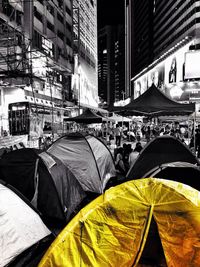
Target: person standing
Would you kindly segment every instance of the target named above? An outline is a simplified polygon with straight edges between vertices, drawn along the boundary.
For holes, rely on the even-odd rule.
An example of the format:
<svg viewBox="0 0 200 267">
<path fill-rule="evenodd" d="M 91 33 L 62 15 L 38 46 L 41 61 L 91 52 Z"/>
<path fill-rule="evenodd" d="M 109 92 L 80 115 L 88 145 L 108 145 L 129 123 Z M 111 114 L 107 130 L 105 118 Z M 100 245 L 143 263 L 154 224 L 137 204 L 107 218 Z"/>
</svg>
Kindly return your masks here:
<svg viewBox="0 0 200 267">
<path fill-rule="evenodd" d="M 200 125 L 198 125 L 198 127 L 195 131 L 195 151 L 197 151 L 197 157 L 200 158 Z"/>
<path fill-rule="evenodd" d="M 116 124 L 115 133 L 116 146 L 118 147 L 121 146 L 121 140 L 122 130 L 120 126 L 118 125 L 120 124 Z"/>
<path fill-rule="evenodd" d="M 130 168 L 132 165 L 133 165 L 137 158 L 139 154 L 143 148 L 141 144 L 141 142 L 137 142 L 135 146 L 135 149 L 130 152 L 128 161 L 129 163 Z"/>
<path fill-rule="evenodd" d="M 123 157 L 124 151 L 122 147 L 119 147 L 117 150 L 117 152 L 115 164 L 116 169 L 120 174 L 125 175 L 126 173 L 126 169 L 124 164 Z"/>
</svg>

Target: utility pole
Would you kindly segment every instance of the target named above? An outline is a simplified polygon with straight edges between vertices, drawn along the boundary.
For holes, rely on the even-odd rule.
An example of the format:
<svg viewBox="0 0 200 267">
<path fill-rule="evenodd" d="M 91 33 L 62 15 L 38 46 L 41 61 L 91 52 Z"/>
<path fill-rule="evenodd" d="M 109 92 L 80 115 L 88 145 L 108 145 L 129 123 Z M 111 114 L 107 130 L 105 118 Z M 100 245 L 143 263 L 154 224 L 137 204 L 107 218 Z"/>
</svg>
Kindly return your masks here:
<svg viewBox="0 0 200 267">
<path fill-rule="evenodd" d="M 73 35 L 73 45 L 74 57 L 75 61 L 77 58 L 77 70 L 74 71 L 77 71 L 76 75 L 78 76 L 78 88 L 76 88 L 78 91 L 78 111 L 80 116 L 80 107 L 81 109 L 80 102 L 81 94 L 80 89 L 81 91 L 80 84 L 80 75 L 79 71 L 80 59 L 80 12 L 79 1 L 75 1 L 77 2 L 73 5 L 73 26 L 74 30 Z"/>
<path fill-rule="evenodd" d="M 133 0 L 125 0 L 125 94 L 127 99 L 130 96 L 131 92 L 131 1 Z"/>
</svg>

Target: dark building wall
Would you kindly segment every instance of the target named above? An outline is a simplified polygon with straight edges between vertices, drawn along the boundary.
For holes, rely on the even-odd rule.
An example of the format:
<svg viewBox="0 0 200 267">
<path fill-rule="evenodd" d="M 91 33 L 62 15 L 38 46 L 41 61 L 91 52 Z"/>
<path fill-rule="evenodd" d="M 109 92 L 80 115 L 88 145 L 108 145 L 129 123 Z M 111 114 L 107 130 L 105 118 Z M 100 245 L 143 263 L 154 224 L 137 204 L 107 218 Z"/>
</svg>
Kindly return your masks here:
<svg viewBox="0 0 200 267">
<path fill-rule="evenodd" d="M 200 27 L 200 0 L 195 0 L 186 1 L 184 0 L 177 1 L 171 0 L 168 1 L 164 0 L 132 0 L 132 77 L 133 77 L 174 46 L 185 37 L 200 37 L 199 31 Z"/>
<path fill-rule="evenodd" d="M 98 94 L 102 102 L 107 102 L 107 82 L 108 68 L 107 45 L 107 38 L 106 27 L 99 31 L 98 44 L 99 49 L 98 50 Z"/>
<path fill-rule="evenodd" d="M 142 0 L 138 1 L 133 1 L 131 6 L 132 10 L 131 15 L 132 13 L 132 25 L 131 29 L 132 33 L 131 47 L 132 58 L 131 71 L 132 71 L 131 76 L 134 76 L 151 63 L 153 58 L 153 0 Z"/>
<path fill-rule="evenodd" d="M 200 10 L 200 1 L 193 0 L 187 1 L 183 0 L 179 1 L 172 1 L 174 0 L 166 1 L 162 0 L 160 1 L 156 1 L 155 7 L 154 18 L 154 35 L 153 42 L 155 58 L 159 56 L 171 47 L 173 46 L 181 40 L 186 36 L 194 36 L 199 35 L 197 29 L 200 22 L 200 18 L 199 14 Z"/>
</svg>

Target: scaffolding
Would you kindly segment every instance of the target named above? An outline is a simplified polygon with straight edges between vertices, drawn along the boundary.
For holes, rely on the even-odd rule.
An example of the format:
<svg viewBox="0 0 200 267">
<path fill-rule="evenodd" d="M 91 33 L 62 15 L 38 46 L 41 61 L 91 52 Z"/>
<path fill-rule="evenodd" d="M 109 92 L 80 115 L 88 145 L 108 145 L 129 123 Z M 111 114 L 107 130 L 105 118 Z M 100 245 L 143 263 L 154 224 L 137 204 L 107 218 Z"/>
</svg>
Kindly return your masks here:
<svg viewBox="0 0 200 267">
<path fill-rule="evenodd" d="M 7 88 L 20 88 L 25 91 L 25 99 L 30 102 L 33 101 L 36 107 L 36 113 L 38 113 L 37 108 L 40 104 L 44 103 L 45 107 L 49 108 L 51 104 L 52 122 L 53 127 L 54 113 L 59 109 L 63 111 L 72 100 L 70 96 L 71 76 L 73 72 L 72 68 L 73 66 L 73 51 L 67 51 L 67 47 L 65 44 L 59 53 L 57 50 L 56 43 L 51 40 L 58 37 L 55 32 L 55 36 L 51 36 L 51 39 L 47 38 L 47 34 L 39 32 L 37 37 L 35 33 L 34 22 L 34 1 L 21 1 L 26 3 L 20 11 L 16 11 L 17 6 L 16 2 L 10 2 L 6 0 L 2 2 L 2 6 L 5 10 L 1 13 L 0 24 L 0 86 L 3 90 L 0 90 L 0 100 Z M 23 19 L 19 24 L 13 17 L 13 15 L 16 19 L 16 12 L 21 13 Z M 44 102 L 41 91 L 45 90 Z M 23 12 L 26 12 L 26 20 L 23 16 Z M 39 73 L 40 69 L 44 65 L 44 69 Z M 38 60 L 38 66 L 34 63 Z M 4 103 L 6 103 L 5 98 L 3 99 Z M 65 14 L 63 9 L 63 18 Z M 43 64 L 41 67 L 40 60 Z M 0 110 L 1 108 L 1 101 L 0 103 Z M 46 12 L 44 15 L 47 16 Z M 38 72 L 36 71 L 38 67 Z M 6 110 L 4 105 L 4 110 Z"/>
<path fill-rule="evenodd" d="M 14 28 L 9 25 L 8 23 L 1 20 L 0 23 L 0 79 L 14 78 L 19 77 L 30 77 L 31 71 L 30 64 L 28 56 L 29 50 L 29 42 L 25 39 L 25 35 L 21 32 Z"/>
</svg>

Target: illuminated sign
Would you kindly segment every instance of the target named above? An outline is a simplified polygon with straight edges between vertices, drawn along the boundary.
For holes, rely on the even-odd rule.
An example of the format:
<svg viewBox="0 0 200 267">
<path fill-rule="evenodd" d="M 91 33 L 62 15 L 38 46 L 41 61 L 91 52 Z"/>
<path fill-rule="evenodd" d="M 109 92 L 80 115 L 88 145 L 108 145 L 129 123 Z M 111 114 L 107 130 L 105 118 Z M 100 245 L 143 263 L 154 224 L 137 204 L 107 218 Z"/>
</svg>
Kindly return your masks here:
<svg viewBox="0 0 200 267">
<path fill-rule="evenodd" d="M 180 99 L 183 93 L 183 90 L 178 86 L 176 85 L 172 87 L 170 91 L 170 94 L 172 98 L 176 98 L 176 96 L 179 100 Z"/>
<path fill-rule="evenodd" d="M 44 55 L 38 51 L 34 51 L 33 53 L 32 51 L 32 70 L 34 75 L 38 77 L 44 77 L 42 78 L 46 77 L 47 63 L 46 57 L 44 57 Z"/>
<path fill-rule="evenodd" d="M 42 47 L 43 49 L 49 56 L 53 57 L 53 43 L 49 40 L 48 40 L 42 36 Z"/>
<path fill-rule="evenodd" d="M 200 52 L 198 51 L 191 51 L 193 52 L 189 52 L 185 53 L 185 79 L 193 79 L 200 78 L 200 69 L 199 65 L 200 59 Z"/>
<path fill-rule="evenodd" d="M 98 100 L 97 81 L 97 71 L 84 62 L 81 58 L 79 62 L 75 55 L 75 62 L 74 73 L 72 76 L 72 93 L 74 98 L 78 100 L 81 104 L 86 104 L 91 106 L 98 107 L 98 103 L 99 99 Z"/>
<path fill-rule="evenodd" d="M 153 83 L 162 91 L 174 99 L 181 101 L 188 101 L 188 100 L 199 96 L 199 92 L 196 94 L 194 94 L 194 91 L 197 92 L 197 86 L 195 86 L 195 90 L 192 92 L 188 93 L 188 89 L 191 85 L 184 83 L 184 66 L 185 68 L 185 79 L 200 77 L 200 68 L 197 68 L 197 63 L 200 62 L 200 52 L 189 52 L 189 46 L 194 42 L 192 41 L 187 44 L 169 56 L 158 64 L 147 71 L 142 75 L 134 81 L 134 98 L 136 98 L 149 88 Z"/>
</svg>

